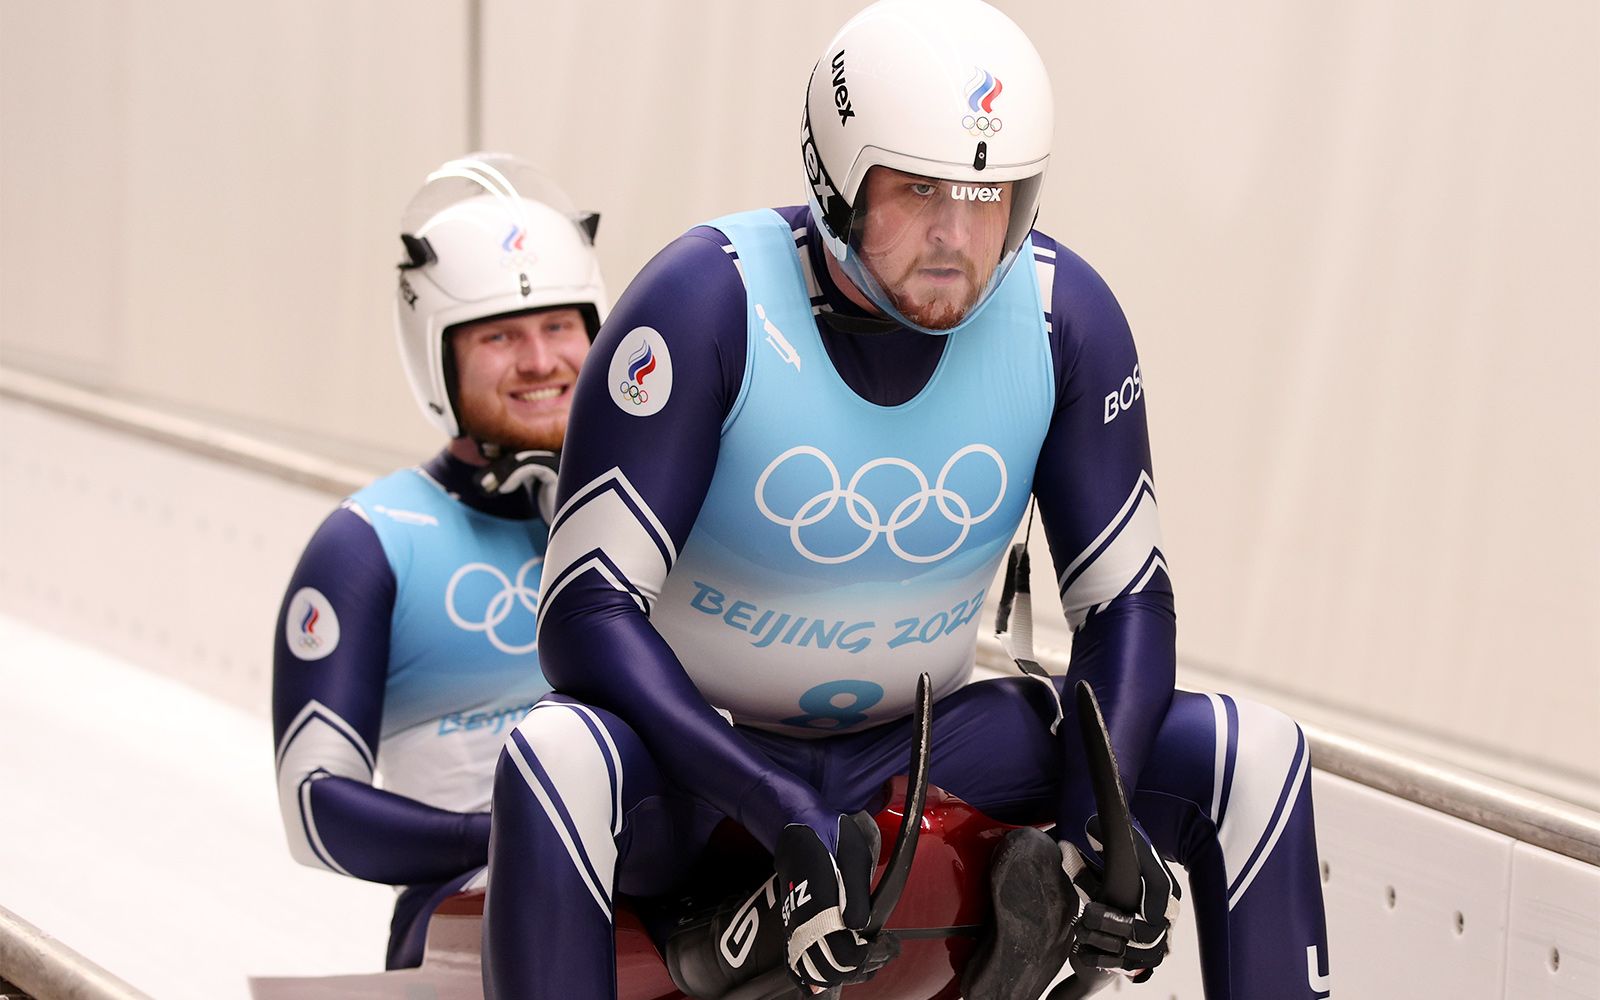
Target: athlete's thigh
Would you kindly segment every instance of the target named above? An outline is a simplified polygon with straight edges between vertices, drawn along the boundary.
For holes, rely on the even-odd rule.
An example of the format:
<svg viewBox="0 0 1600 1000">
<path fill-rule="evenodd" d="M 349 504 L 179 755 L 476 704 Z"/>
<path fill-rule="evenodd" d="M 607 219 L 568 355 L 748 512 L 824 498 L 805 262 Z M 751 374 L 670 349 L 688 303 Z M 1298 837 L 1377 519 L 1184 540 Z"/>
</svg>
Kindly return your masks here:
<svg viewBox="0 0 1600 1000">
<path fill-rule="evenodd" d="M 975 682 L 938 701 L 934 706 L 929 782 L 995 818 L 1007 822 L 1043 822 L 1052 818 L 1062 762 L 1059 741 L 1048 731 L 1055 712 L 1049 693 L 1040 683 L 1021 676 Z M 910 718 L 830 742 L 822 789 L 824 796 L 844 812 L 863 808 L 887 779 L 907 772 L 915 723 Z"/>
</svg>

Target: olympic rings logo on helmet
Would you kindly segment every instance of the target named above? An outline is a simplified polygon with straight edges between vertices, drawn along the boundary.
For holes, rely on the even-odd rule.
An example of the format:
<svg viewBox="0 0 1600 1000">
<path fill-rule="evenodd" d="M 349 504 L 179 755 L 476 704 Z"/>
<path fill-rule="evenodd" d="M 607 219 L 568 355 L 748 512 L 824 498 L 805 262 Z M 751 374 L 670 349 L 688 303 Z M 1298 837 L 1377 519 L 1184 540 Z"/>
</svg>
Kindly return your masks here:
<svg viewBox="0 0 1600 1000">
<path fill-rule="evenodd" d="M 962 125 L 970 134 L 991 137 L 998 134 L 1002 128 L 1002 121 L 998 116 L 978 115 L 965 115 L 962 120 Z"/>
<path fill-rule="evenodd" d="M 774 459 L 757 479 L 754 495 L 756 506 L 769 521 L 789 529 L 791 543 L 801 556 L 818 564 L 838 564 L 852 561 L 870 550 L 881 536 L 894 554 L 908 563 L 925 564 L 937 562 L 956 552 L 966 540 L 972 527 L 988 519 L 1000 506 L 1007 490 L 1006 466 L 997 451 L 985 444 L 971 444 L 955 452 L 945 463 L 932 486 L 924 472 L 915 463 L 896 457 L 884 457 L 865 462 L 844 485 L 838 468 L 822 450 L 808 445 L 794 446 Z M 804 454 L 821 462 L 831 484 L 800 504 L 791 517 L 772 511 L 765 496 L 768 480 L 785 463 Z M 998 471 L 999 483 L 994 498 L 981 512 L 974 514 L 971 502 L 947 485 L 951 473 L 962 460 L 977 454 L 988 458 Z M 818 554 L 805 545 L 801 531 L 828 518 L 842 502 L 849 519 L 867 535 L 852 551 L 836 556 Z M 886 521 L 872 501 L 858 490 L 864 476 L 878 468 L 900 468 L 912 474 L 918 488 L 896 504 Z M 898 532 L 919 522 L 931 506 L 949 523 L 959 529 L 955 539 L 939 551 L 927 554 L 909 552 L 900 542 Z"/>
<path fill-rule="evenodd" d="M 635 382 L 625 379 L 618 383 L 618 391 L 622 399 L 626 400 L 636 406 L 641 406 L 649 401 L 649 392 Z"/>
<path fill-rule="evenodd" d="M 464 631 L 484 633 L 492 645 L 503 653 L 518 655 L 533 651 L 537 646 L 537 638 L 523 645 L 512 645 L 498 635 L 497 627 L 504 624 L 518 604 L 536 618 L 538 613 L 538 595 L 537 580 L 529 587 L 527 578 L 530 572 L 542 563 L 542 557 L 536 556 L 523 563 L 513 580 L 495 566 L 481 562 L 468 563 L 460 567 L 452 576 L 447 585 L 445 597 L 445 609 L 451 621 Z M 488 601 L 481 620 L 473 621 L 463 616 L 456 606 L 456 592 L 459 585 L 473 573 L 487 573 L 500 585 L 500 589 Z"/>
</svg>

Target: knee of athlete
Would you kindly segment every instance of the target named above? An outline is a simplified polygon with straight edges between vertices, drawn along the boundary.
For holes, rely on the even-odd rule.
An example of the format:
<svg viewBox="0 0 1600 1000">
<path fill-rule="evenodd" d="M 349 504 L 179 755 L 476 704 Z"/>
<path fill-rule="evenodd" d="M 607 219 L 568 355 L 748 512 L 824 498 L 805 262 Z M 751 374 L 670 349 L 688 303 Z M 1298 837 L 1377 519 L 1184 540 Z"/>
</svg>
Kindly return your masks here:
<svg viewBox="0 0 1600 1000">
<path fill-rule="evenodd" d="M 1309 749 L 1304 732 L 1296 721 L 1277 709 L 1252 701 L 1235 699 L 1237 724 L 1236 749 L 1229 801 L 1223 820 L 1224 828 L 1230 821 L 1275 826 L 1278 819 L 1292 811 L 1301 790 L 1307 783 L 1309 771 Z"/>
<path fill-rule="evenodd" d="M 535 708 L 511 730 L 502 749 L 495 777 L 496 815 L 500 816 L 502 796 L 524 797 L 530 793 L 540 802 L 560 803 L 560 808 L 576 821 L 588 816 L 609 826 L 616 820 L 622 764 L 615 744 L 627 734 L 610 714 L 584 706 L 561 703 L 546 703 Z"/>
<path fill-rule="evenodd" d="M 559 710 L 531 710 L 507 735 L 500 757 L 500 770 L 515 772 L 537 765 L 539 761 L 559 759 L 564 749 L 570 753 L 570 745 L 564 748 L 563 740 L 571 739 L 563 720 L 557 716 L 566 714 Z"/>
</svg>

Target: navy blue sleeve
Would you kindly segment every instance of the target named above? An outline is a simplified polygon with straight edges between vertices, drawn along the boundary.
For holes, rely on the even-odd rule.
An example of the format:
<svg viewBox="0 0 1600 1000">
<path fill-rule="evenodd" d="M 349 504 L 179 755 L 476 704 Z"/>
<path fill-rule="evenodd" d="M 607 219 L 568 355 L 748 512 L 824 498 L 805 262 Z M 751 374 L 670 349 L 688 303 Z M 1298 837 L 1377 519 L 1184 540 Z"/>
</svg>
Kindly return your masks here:
<svg viewBox="0 0 1600 1000">
<path fill-rule="evenodd" d="M 1036 237 L 1038 244 L 1055 253 L 1055 279 L 1050 293 L 1051 339 L 1057 374 L 1057 402 L 1036 473 L 1035 495 L 1056 570 L 1062 606 L 1075 633 L 1068 677 L 1089 680 L 1101 702 L 1126 783 L 1133 789 L 1173 694 L 1175 669 L 1175 616 L 1171 586 L 1162 549 L 1152 474 L 1142 374 L 1127 320 L 1107 284 L 1081 258 L 1046 238 Z M 1082 821 L 1093 811 L 1092 794 L 1078 754 L 1070 755 L 1060 814 L 1064 831 L 1081 840 Z"/>
<path fill-rule="evenodd" d="M 624 294 L 601 331 L 578 381 L 560 473 L 559 506 L 546 559 L 539 632 L 541 664 L 556 689 L 616 713 L 634 728 L 666 775 L 733 817 L 770 849 L 784 825 L 800 821 L 826 830 L 834 820 L 814 790 L 758 753 L 700 694 L 672 650 L 648 620 L 650 610 L 697 518 L 715 470 L 721 430 L 743 379 L 747 343 L 745 290 L 737 270 L 715 231 L 700 229 L 676 240 L 647 265 Z M 637 369 L 639 386 L 654 394 L 648 407 L 636 405 L 617 383 Z"/>
<path fill-rule="evenodd" d="M 303 863 L 378 882 L 404 884 L 444 880 L 487 862 L 488 814 L 464 814 L 438 809 L 372 786 L 388 670 L 390 624 L 397 584 L 374 529 L 348 505 L 329 516 L 313 536 L 296 567 L 280 609 L 274 647 L 273 710 L 280 806 L 292 854 Z"/>
</svg>

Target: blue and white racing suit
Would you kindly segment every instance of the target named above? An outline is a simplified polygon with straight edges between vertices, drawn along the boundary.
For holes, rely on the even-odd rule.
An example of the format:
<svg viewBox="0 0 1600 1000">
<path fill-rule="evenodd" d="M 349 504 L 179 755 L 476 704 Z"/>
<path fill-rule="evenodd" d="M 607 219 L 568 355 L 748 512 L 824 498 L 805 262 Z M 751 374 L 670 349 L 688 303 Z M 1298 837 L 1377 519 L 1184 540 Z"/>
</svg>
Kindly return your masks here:
<svg viewBox="0 0 1600 1000">
<path fill-rule="evenodd" d="M 1001 820 L 1057 823 L 1058 835 L 1084 846 L 1093 800 L 1076 741 L 1050 735 L 1057 699 L 1025 677 L 969 684 L 984 594 L 1033 496 L 1056 565 L 1062 606 L 1075 632 L 1069 680 L 1088 679 L 1100 697 L 1138 818 L 1156 848 L 1188 868 L 1211 998 L 1325 997 L 1325 938 L 1304 736 L 1290 719 L 1224 696 L 1174 693 L 1175 620 L 1150 467 L 1142 375 L 1125 318 L 1104 281 L 1076 255 L 1038 232 L 979 315 L 956 334 L 850 333 L 826 313 L 859 313 L 830 281 L 804 207 L 743 213 L 692 230 L 647 264 L 607 320 L 576 390 L 543 588 L 539 638 L 543 665 L 555 688 L 512 733 L 497 769 L 485 940 L 486 989 L 493 998 L 609 998 L 615 995 L 612 916 L 617 896 L 667 892 L 723 816 L 737 820 L 770 850 L 785 824 L 808 823 L 832 850 L 837 815 L 861 809 L 884 781 L 906 767 L 915 675 L 930 672 L 936 696 L 931 781 Z"/>
<path fill-rule="evenodd" d="M 525 494 L 485 498 L 471 482 L 474 468 L 443 452 L 424 466 L 395 472 L 349 497 L 316 531 L 293 574 L 279 616 L 274 660 L 273 708 L 280 807 L 293 856 L 304 864 L 404 888 L 397 900 L 387 959 L 390 969 L 419 964 L 426 923 L 436 904 L 486 863 L 493 764 L 507 733 L 547 690 L 535 657 L 537 593 L 548 529 Z"/>
</svg>

